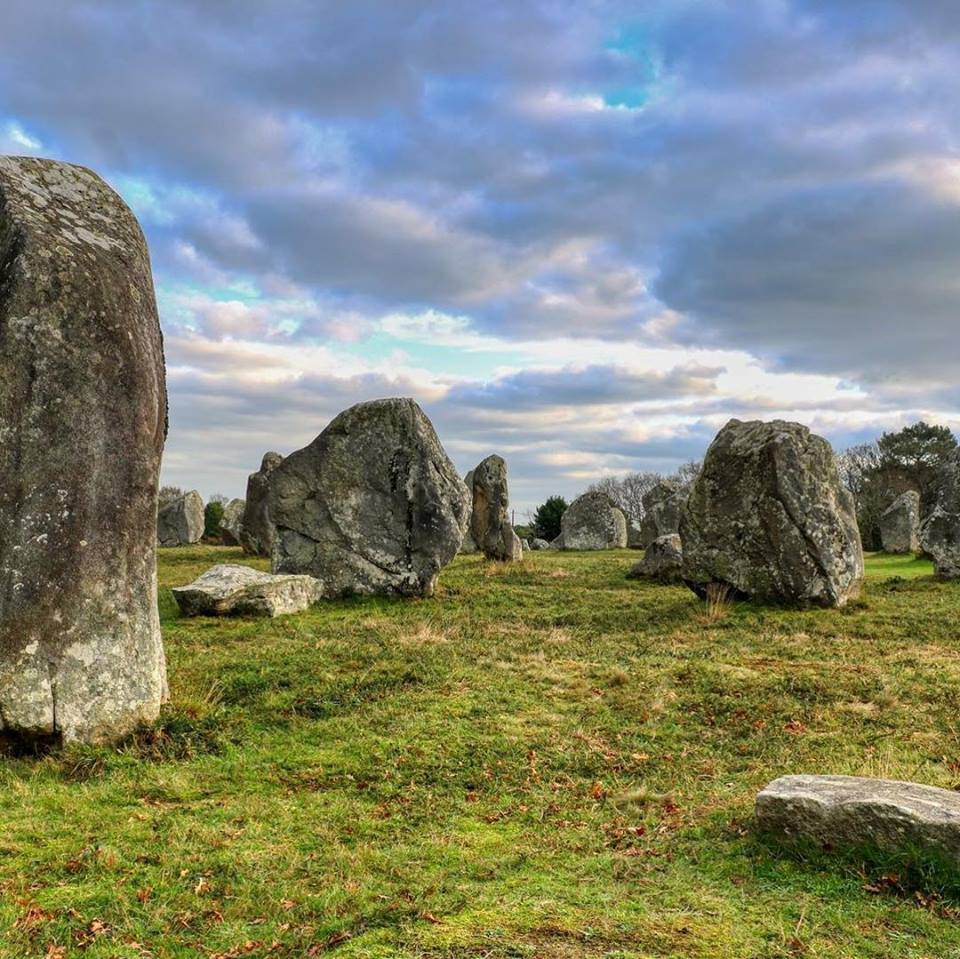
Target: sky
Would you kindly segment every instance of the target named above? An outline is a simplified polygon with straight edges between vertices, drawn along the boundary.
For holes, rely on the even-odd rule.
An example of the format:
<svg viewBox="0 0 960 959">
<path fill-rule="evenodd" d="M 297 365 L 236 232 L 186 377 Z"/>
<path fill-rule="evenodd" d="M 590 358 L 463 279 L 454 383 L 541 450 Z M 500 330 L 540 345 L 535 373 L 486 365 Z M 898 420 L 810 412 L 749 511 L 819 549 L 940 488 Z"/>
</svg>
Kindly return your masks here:
<svg viewBox="0 0 960 959">
<path fill-rule="evenodd" d="M 238 497 L 266 449 L 288 453 L 311 441 L 338 411 L 364 399 L 411 395 L 424 407 L 461 473 L 494 451 L 506 458 L 517 519 L 554 492 L 571 498 L 600 477 L 638 470 L 668 470 L 699 456 L 729 417 L 800 420 L 841 448 L 922 418 L 960 429 L 956 315 L 960 293 L 960 4 L 942 0 L 311 0 L 5 0 L 0 45 L 0 153 L 49 156 L 90 166 L 107 179 L 136 212 L 149 240 L 165 342 L 170 413 L 163 482 Z"/>
</svg>

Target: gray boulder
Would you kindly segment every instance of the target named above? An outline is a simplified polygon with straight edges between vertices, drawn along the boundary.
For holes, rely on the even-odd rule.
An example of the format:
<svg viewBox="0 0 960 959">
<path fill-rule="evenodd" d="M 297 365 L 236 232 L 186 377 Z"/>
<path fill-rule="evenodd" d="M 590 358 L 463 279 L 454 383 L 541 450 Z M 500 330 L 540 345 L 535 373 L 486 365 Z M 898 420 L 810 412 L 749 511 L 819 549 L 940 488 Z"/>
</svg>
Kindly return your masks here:
<svg viewBox="0 0 960 959">
<path fill-rule="evenodd" d="M 188 616 L 258 615 L 271 617 L 301 611 L 322 598 L 322 585 L 319 580 L 307 575 L 275 575 L 238 565 L 217 565 L 208 570 L 192 583 L 186 586 L 173 588 L 172 592 L 182 614 Z"/>
<path fill-rule="evenodd" d="M 960 450 L 954 452 L 942 468 L 939 477 L 939 489 L 937 502 L 933 510 L 922 526 L 921 539 L 923 551 L 934 559 L 935 573 L 940 577 L 950 579 L 960 578 Z"/>
<path fill-rule="evenodd" d="M 470 513 L 469 496 L 425 414 L 412 399 L 386 399 L 358 404 L 337 416 L 309 446 L 290 455 L 270 476 L 270 510 L 277 532 L 273 556 L 274 573 L 306 573 L 322 580 L 326 597 L 359 594 L 431 595 L 441 569 L 457 555 Z"/>
<path fill-rule="evenodd" d="M 160 506 L 157 516 L 157 543 L 163 547 L 174 547 L 200 543 L 205 528 L 204 505 L 201 495 L 196 491 L 191 491 Z"/>
<path fill-rule="evenodd" d="M 920 548 L 920 494 L 913 490 L 909 490 L 900 495 L 883 513 L 880 520 L 881 539 L 884 552 L 894 554 L 908 554 L 917 553 Z"/>
<path fill-rule="evenodd" d="M 459 552 L 467 555 L 474 554 L 480 551 L 478 545 L 473 536 L 472 531 L 472 501 L 473 481 L 474 471 L 470 470 L 464 478 L 464 484 L 471 499 L 471 513 L 464 533 Z"/>
<path fill-rule="evenodd" d="M 646 549 L 643 559 L 635 563 L 626 576 L 632 579 L 651 579 L 662 583 L 679 582 L 682 577 L 683 556 L 681 540 L 679 534 L 670 534 L 656 539 Z"/>
<path fill-rule="evenodd" d="M 166 430 L 166 398 L 163 351 L 148 253 L 138 222 L 124 203 L 98 176 L 84 168 L 37 158 L 0 157 L 0 743 L 5 747 L 62 741 L 109 742 L 156 718 L 168 691 L 156 600 L 155 528 L 159 466 Z"/>
<path fill-rule="evenodd" d="M 766 601 L 811 604 L 827 607 L 841 606 L 859 594 L 865 569 L 852 496 L 840 484 L 834 456 L 828 443 L 799 424 L 777 421 L 766 423 L 731 420 L 715 438 L 683 509 L 680 531 L 683 547 L 683 579 L 698 595 L 705 596 L 712 584 L 725 585 L 736 594 Z"/>
<path fill-rule="evenodd" d="M 596 550 L 625 548 L 627 544 L 627 525 L 624 513 L 614 505 L 606 494 L 596 491 L 584 493 L 572 502 L 561 518 L 561 534 L 551 547 L 570 550 Z"/>
<path fill-rule="evenodd" d="M 911 856 L 924 853 L 944 857 L 960 867 L 960 795 L 953 791 L 907 782 L 843 776 L 792 775 L 778 778 L 758 794 L 756 801 L 756 826 L 762 834 L 788 845 L 809 843 L 829 849 L 871 848 Z"/>
<path fill-rule="evenodd" d="M 642 497 L 641 501 L 644 509 L 644 513 L 639 533 L 639 546 L 644 549 L 660 537 L 678 533 L 683 503 L 688 493 L 688 489 L 671 480 L 662 480 Z"/>
<path fill-rule="evenodd" d="M 551 545 L 550 542 L 540 538 L 533 538 L 530 542 L 530 549 L 536 551 L 550 549 Z"/>
<path fill-rule="evenodd" d="M 484 459 L 468 476 L 467 488 L 472 496 L 472 508 L 469 533 L 469 538 L 486 558 L 499 561 L 516 561 L 522 559 L 522 545 L 509 520 L 509 501 L 506 464 L 501 456 L 491 455 Z"/>
<path fill-rule="evenodd" d="M 233 499 L 225 506 L 221 522 L 221 537 L 225 545 L 232 546 L 239 546 L 241 542 L 242 522 L 245 509 L 245 501 L 241 499 Z"/>
<path fill-rule="evenodd" d="M 644 549 L 643 536 L 641 528 L 636 525 L 630 517 L 626 517 L 627 525 L 627 547 L 631 549 Z"/>
<path fill-rule="evenodd" d="M 283 462 L 283 458 L 279 453 L 270 451 L 263 455 L 260 469 L 248 477 L 245 503 L 240 532 L 240 544 L 247 555 L 271 556 L 275 537 L 275 529 L 270 513 L 269 496 L 270 478 L 274 470 Z"/>
</svg>

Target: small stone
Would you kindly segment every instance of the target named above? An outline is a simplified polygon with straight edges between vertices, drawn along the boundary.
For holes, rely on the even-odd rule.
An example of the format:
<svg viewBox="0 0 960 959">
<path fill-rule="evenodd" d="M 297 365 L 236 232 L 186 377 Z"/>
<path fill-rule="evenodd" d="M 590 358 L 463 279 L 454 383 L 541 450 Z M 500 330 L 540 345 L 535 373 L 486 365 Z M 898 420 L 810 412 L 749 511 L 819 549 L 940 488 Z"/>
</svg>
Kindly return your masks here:
<svg viewBox="0 0 960 959">
<path fill-rule="evenodd" d="M 644 557 L 631 568 L 626 577 L 633 579 L 651 579 L 665 584 L 681 581 L 683 560 L 681 540 L 679 534 L 669 534 L 656 539 L 647 547 Z"/>
<path fill-rule="evenodd" d="M 550 545 L 554 548 L 569 550 L 597 550 L 625 548 L 627 544 L 627 524 L 625 514 L 614 505 L 607 495 L 597 490 L 580 495 L 561 516 L 561 535 Z"/>
<path fill-rule="evenodd" d="M 921 502 L 919 493 L 913 490 L 909 490 L 900 495 L 883 513 L 880 520 L 881 539 L 884 552 L 892 554 L 908 554 L 917 553 L 920 548 L 920 506 Z"/>
<path fill-rule="evenodd" d="M 173 547 L 198 544 L 202 538 L 205 526 L 204 505 L 201 495 L 196 491 L 191 491 L 170 501 L 159 508 L 157 519 L 157 541 L 161 547 Z"/>
<path fill-rule="evenodd" d="M 550 542 L 541 538 L 534 537 L 530 542 L 530 548 L 535 551 L 546 550 L 551 548 Z"/>
<path fill-rule="evenodd" d="M 324 585 L 314 577 L 303 575 L 274 575 L 244 566 L 222 564 L 210 568 L 190 585 L 173 588 L 172 592 L 182 614 L 186 616 L 211 616 L 252 615 L 273 617 L 301 611 L 322 598 Z"/>
<path fill-rule="evenodd" d="M 811 843 L 827 849 L 863 847 L 904 854 L 927 853 L 944 856 L 960 867 L 960 795 L 953 791 L 901 781 L 830 775 L 788 775 L 775 780 L 759 793 L 756 800 L 756 825 L 759 831 L 786 844 Z"/>
</svg>

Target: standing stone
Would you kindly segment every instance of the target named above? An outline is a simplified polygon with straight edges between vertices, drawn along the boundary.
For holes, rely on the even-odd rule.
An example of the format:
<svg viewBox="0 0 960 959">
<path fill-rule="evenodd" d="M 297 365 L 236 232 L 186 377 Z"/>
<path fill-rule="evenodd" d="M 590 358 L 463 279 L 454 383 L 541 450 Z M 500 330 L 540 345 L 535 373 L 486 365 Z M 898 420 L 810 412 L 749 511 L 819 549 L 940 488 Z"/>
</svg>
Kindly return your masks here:
<svg viewBox="0 0 960 959">
<path fill-rule="evenodd" d="M 632 579 L 650 579 L 664 583 L 681 581 L 683 560 L 681 539 L 677 533 L 656 538 L 646 549 L 643 559 L 635 563 L 626 576 Z"/>
<path fill-rule="evenodd" d="M 641 548 L 646 548 L 658 538 L 678 533 L 683 503 L 688 493 L 687 488 L 671 480 L 662 480 L 644 495 L 641 500 L 644 510 L 639 539 Z"/>
<path fill-rule="evenodd" d="M 270 451 L 264 455 L 259 471 L 248 476 L 245 505 L 241 523 L 240 544 L 247 555 L 271 556 L 275 537 L 275 529 L 270 513 L 269 496 L 270 478 L 274 470 L 283 462 L 283 458 L 279 453 Z"/>
<path fill-rule="evenodd" d="M 683 547 L 684 580 L 698 595 L 705 596 L 711 584 L 726 585 L 737 595 L 775 602 L 806 603 L 828 607 L 841 606 L 859 594 L 865 569 L 852 496 L 841 486 L 831 445 L 801 425 L 777 420 L 770 423 L 730 421 L 720 432 L 708 450 L 702 470 L 683 509 L 680 531 Z"/>
<path fill-rule="evenodd" d="M 934 561 L 936 576 L 949 579 L 960 578 L 960 450 L 956 450 L 942 467 L 939 476 L 939 489 L 937 502 L 932 512 L 923 525 L 921 535 L 922 548 Z"/>
<path fill-rule="evenodd" d="M 459 552 L 466 555 L 474 554 L 480 551 L 478 545 L 473 536 L 472 531 L 472 504 L 471 506 L 471 514 L 465 529 Z M 463 482 L 471 498 L 472 503 L 474 470 L 470 470 L 466 475 Z"/>
<path fill-rule="evenodd" d="M 883 513 L 880 520 L 881 539 L 884 552 L 892 554 L 916 554 L 920 548 L 920 494 L 913 490 L 909 490 L 900 495 Z"/>
<path fill-rule="evenodd" d="M 241 499 L 233 499 L 225 506 L 221 522 L 221 537 L 225 545 L 232 546 L 239 546 L 241 541 L 242 521 L 245 508 L 245 501 Z"/>
<path fill-rule="evenodd" d="M 196 491 L 191 491 L 166 503 L 159 508 L 157 518 L 157 541 L 161 547 L 172 547 L 198 544 L 202 538 L 205 526 L 204 505 L 201 495 Z"/>
<path fill-rule="evenodd" d="M 550 542 L 538 537 L 534 537 L 530 542 L 530 548 L 535 551 L 546 550 L 550 549 Z"/>
<path fill-rule="evenodd" d="M 99 177 L 84 168 L 37 158 L 0 157 L 0 739 L 7 748 L 64 741 L 109 742 L 156 718 L 166 695 L 166 678 L 156 599 L 155 526 L 159 467 L 166 429 L 166 398 L 163 353 L 148 253 L 138 222 L 123 202 Z"/>
<path fill-rule="evenodd" d="M 426 416 L 414 400 L 397 398 L 361 403 L 338 415 L 310 445 L 290 455 L 270 476 L 270 511 L 277 530 L 273 559 L 274 573 L 305 573 L 321 579 L 325 597 L 359 594 L 431 595 L 441 569 L 456 556 L 471 512 L 468 494 Z"/>
<path fill-rule="evenodd" d="M 555 548 L 574 550 L 596 550 L 625 548 L 627 544 L 627 523 L 624 513 L 602 492 L 590 491 L 575 499 L 561 517 L 561 534 L 551 545 Z"/>
<path fill-rule="evenodd" d="M 501 561 L 516 561 L 522 559 L 522 545 L 509 520 L 509 502 L 506 464 L 501 456 L 491 455 L 482 461 L 468 476 L 470 483 L 466 486 L 472 497 L 472 509 L 469 535 L 475 545 L 489 559 Z"/>
<path fill-rule="evenodd" d="M 839 851 L 879 850 L 921 860 L 932 855 L 960 866 L 960 797 L 956 792 L 908 782 L 834 775 L 788 775 L 775 780 L 759 793 L 756 800 L 756 825 L 759 832 L 788 846 L 812 845 Z"/>
</svg>

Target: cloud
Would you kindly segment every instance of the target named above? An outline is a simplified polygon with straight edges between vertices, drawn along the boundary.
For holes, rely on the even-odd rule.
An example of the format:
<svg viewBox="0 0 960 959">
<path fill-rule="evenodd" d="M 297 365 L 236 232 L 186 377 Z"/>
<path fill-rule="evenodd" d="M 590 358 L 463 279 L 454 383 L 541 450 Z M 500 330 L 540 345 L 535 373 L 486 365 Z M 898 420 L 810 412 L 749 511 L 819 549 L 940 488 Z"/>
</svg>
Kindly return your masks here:
<svg viewBox="0 0 960 959">
<path fill-rule="evenodd" d="M 960 107 L 954 81 L 960 62 L 960 12 L 939 0 L 665 0 L 576 3 L 566 0 L 388 0 L 317 4 L 302 0 L 79 2 L 8 0 L 0 42 L 0 151 L 41 152 L 94 166 L 130 200 L 149 236 L 167 342 L 173 422 L 165 469 L 179 482 L 238 492 L 265 447 L 306 442 L 343 406 L 372 396 L 408 393 L 423 401 L 464 469 L 494 448 L 511 456 L 511 474 L 525 502 L 556 486 L 573 493 L 593 472 L 672 465 L 699 452 L 728 415 L 796 416 L 842 440 L 919 414 L 955 424 L 958 397 L 951 358 L 957 285 Z"/>
</svg>

